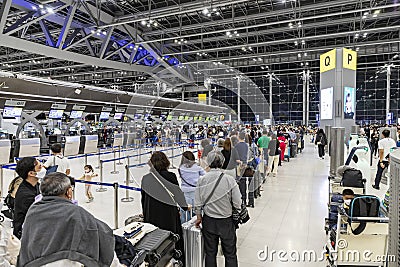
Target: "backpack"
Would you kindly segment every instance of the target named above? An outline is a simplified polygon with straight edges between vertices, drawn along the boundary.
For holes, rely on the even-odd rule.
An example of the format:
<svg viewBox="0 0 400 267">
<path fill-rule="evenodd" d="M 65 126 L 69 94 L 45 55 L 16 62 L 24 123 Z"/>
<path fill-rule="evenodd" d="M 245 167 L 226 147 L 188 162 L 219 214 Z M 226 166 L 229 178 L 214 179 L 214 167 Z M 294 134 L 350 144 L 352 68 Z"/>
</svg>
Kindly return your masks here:
<svg viewBox="0 0 400 267">
<path fill-rule="evenodd" d="M 10 182 L 8 193 L 4 200 L 4 202 L 7 206 L 8 207 L 8 211 L 7 213 L 3 213 L 5 216 L 11 219 L 13 219 L 14 211 L 15 198 L 11 195 L 15 190 L 18 190 L 18 188 L 22 181 L 22 178 L 20 177 L 16 177 Z"/>
<path fill-rule="evenodd" d="M 363 196 L 355 197 L 351 202 L 349 210 L 349 219 L 350 227 L 353 220 L 352 217 L 379 217 L 380 201 L 378 197 L 369 195 L 365 195 Z M 354 230 L 351 228 L 353 234 L 358 235 L 362 233 L 366 227 L 366 222 L 369 220 L 360 221 L 360 223 L 358 227 Z"/>
<path fill-rule="evenodd" d="M 363 188 L 364 187 L 364 183 L 362 173 L 361 171 L 357 169 L 352 168 L 344 171 L 343 175 L 342 182 L 341 181 L 342 186 L 351 187 Z"/>
<path fill-rule="evenodd" d="M 57 172 L 58 167 L 59 166 L 55 164 L 55 160 L 56 156 L 53 156 L 53 165 L 48 167 L 46 173 L 46 175 L 51 174 L 49 173 Z"/>
</svg>

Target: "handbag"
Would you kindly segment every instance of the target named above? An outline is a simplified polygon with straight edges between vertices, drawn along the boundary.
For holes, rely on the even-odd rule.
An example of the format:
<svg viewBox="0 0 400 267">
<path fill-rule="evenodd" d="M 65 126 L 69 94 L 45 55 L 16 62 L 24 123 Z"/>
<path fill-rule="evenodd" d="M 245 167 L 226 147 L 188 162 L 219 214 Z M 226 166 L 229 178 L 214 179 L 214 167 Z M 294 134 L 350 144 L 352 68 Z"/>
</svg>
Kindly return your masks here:
<svg viewBox="0 0 400 267">
<path fill-rule="evenodd" d="M 241 205 L 241 209 L 239 210 L 234 207 L 232 202 L 231 201 L 232 207 L 232 218 L 237 229 L 239 226 L 239 224 L 244 224 L 251 219 L 248 213 L 247 207 L 243 204 Z"/>
<path fill-rule="evenodd" d="M 51 174 L 49 173 L 57 172 L 58 167 L 59 166 L 55 164 L 55 160 L 56 156 L 53 156 L 53 165 L 48 167 L 46 173 L 46 175 Z"/>
</svg>

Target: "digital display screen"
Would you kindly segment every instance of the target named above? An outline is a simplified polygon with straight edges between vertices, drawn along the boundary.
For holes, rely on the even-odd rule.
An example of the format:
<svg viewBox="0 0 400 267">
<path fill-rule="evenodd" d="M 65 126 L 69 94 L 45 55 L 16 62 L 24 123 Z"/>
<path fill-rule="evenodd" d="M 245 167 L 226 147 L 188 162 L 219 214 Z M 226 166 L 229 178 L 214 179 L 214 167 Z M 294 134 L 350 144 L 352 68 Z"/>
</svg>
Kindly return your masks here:
<svg viewBox="0 0 400 267">
<path fill-rule="evenodd" d="M 343 100 L 344 106 L 344 119 L 355 119 L 355 89 L 351 87 L 344 87 L 344 102 Z"/>
<path fill-rule="evenodd" d="M 114 115 L 114 119 L 117 120 L 118 120 L 122 119 L 123 113 L 115 113 Z"/>
<path fill-rule="evenodd" d="M 168 115 L 167 118 L 168 121 L 170 121 L 174 118 L 173 117 L 172 115 Z"/>
<path fill-rule="evenodd" d="M 71 119 L 81 119 L 83 115 L 83 111 L 72 110 L 70 116 Z"/>
<path fill-rule="evenodd" d="M 6 118 L 13 118 L 20 117 L 22 112 L 22 107 L 9 107 L 5 106 L 3 112 L 3 117 Z"/>
<path fill-rule="evenodd" d="M 184 119 L 186 121 L 190 120 L 189 119 L 189 116 L 185 116 Z"/>
<path fill-rule="evenodd" d="M 203 120 L 203 117 L 200 116 L 199 118 L 198 116 L 198 120 L 201 121 Z"/>
<path fill-rule="evenodd" d="M 320 119 L 323 120 L 328 120 L 333 118 L 333 87 L 329 87 L 331 88 L 321 89 L 321 96 L 320 94 L 321 102 L 321 115 Z"/>
<path fill-rule="evenodd" d="M 108 120 L 109 118 L 110 112 L 101 112 L 100 115 L 99 119 L 102 120 Z"/>
<path fill-rule="evenodd" d="M 209 121 L 210 119 L 210 117 L 206 117 L 205 120 L 205 121 Z"/>
<path fill-rule="evenodd" d="M 135 114 L 134 117 L 134 119 L 138 120 L 142 118 L 142 114 Z"/>
<path fill-rule="evenodd" d="M 194 118 L 194 121 L 197 121 L 198 119 L 198 117 L 196 115 Z"/>
<path fill-rule="evenodd" d="M 226 118 L 225 117 L 224 115 L 220 115 L 220 116 L 219 120 L 222 121 Z"/>
<path fill-rule="evenodd" d="M 179 116 L 178 119 L 178 121 L 182 121 L 184 118 L 184 116 Z"/>
<path fill-rule="evenodd" d="M 63 115 L 63 112 L 65 111 L 61 110 L 50 110 L 49 114 L 49 118 L 52 119 L 61 119 Z"/>
<path fill-rule="evenodd" d="M 160 115 L 160 119 L 163 121 L 165 121 L 167 118 L 167 116 L 165 115 Z"/>
</svg>

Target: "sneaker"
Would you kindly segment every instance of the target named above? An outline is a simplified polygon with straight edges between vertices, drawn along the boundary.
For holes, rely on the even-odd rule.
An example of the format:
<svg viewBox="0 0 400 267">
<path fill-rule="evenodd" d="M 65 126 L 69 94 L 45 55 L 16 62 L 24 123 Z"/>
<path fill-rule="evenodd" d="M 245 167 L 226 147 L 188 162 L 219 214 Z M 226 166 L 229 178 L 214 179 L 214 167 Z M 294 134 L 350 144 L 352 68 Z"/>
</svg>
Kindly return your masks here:
<svg viewBox="0 0 400 267">
<path fill-rule="evenodd" d="M 373 188 L 377 190 L 381 190 L 380 189 L 378 186 L 372 185 Z"/>
<path fill-rule="evenodd" d="M 323 159 L 324 159 L 324 157 L 320 158 Z"/>
<path fill-rule="evenodd" d="M 274 177 L 276 177 L 278 175 L 274 173 L 273 176 Z"/>
<path fill-rule="evenodd" d="M 87 203 L 91 203 L 92 201 L 93 200 L 89 199 L 85 202 Z"/>
</svg>

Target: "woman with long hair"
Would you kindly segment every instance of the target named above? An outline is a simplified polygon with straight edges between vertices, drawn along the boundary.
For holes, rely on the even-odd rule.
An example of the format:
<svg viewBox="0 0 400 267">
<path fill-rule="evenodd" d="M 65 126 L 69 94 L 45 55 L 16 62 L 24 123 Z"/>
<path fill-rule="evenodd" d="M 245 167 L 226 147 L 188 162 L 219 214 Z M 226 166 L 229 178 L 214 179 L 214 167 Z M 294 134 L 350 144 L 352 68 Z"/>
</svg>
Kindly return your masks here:
<svg viewBox="0 0 400 267">
<path fill-rule="evenodd" d="M 229 137 L 225 139 L 223 149 L 221 152 L 224 157 L 225 160 L 223 164 L 222 169 L 224 169 L 226 173 L 236 178 L 236 168 L 237 166 L 240 162 L 239 155 L 236 149 L 232 146 L 231 140 Z"/>
</svg>

